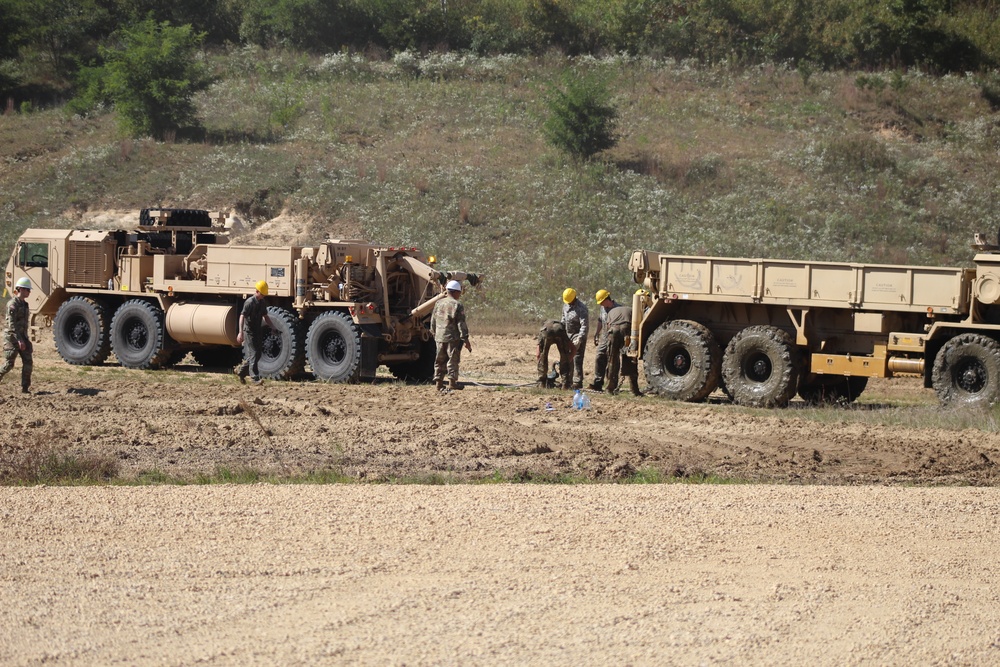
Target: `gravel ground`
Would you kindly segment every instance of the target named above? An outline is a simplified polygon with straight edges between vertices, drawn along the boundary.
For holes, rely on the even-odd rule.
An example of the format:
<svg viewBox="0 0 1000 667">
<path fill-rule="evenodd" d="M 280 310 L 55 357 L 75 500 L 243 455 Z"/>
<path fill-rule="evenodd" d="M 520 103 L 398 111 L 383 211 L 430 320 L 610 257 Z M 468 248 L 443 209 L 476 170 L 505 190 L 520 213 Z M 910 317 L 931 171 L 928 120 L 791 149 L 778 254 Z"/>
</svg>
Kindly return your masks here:
<svg viewBox="0 0 1000 667">
<path fill-rule="evenodd" d="M 7 665 L 372 664 L 604 665 L 608 664 L 977 665 L 1000 664 L 999 495 L 988 488 L 932 488 L 663 485 L 255 486 L 0 488 L 0 598 L 0 663 Z"/>
</svg>

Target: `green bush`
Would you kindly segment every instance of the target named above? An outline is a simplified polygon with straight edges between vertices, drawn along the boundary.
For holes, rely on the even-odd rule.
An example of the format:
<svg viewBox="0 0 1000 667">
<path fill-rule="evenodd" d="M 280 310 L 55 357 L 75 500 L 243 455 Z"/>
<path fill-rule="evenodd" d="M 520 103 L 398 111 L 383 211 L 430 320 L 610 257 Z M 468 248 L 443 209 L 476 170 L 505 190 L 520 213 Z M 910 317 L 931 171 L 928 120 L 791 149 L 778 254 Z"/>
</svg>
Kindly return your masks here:
<svg viewBox="0 0 1000 667">
<path fill-rule="evenodd" d="M 896 162 L 884 143 L 866 133 L 834 138 L 825 145 L 823 153 L 823 167 L 827 173 L 839 174 L 848 179 L 854 176 L 876 173 L 895 169 Z"/>
<path fill-rule="evenodd" d="M 132 28 L 123 30 L 121 46 L 114 48 L 101 48 L 101 55 L 105 58 L 103 89 L 113 103 L 118 114 L 119 126 L 125 133 L 135 137 L 150 136 L 161 138 L 168 133 L 193 124 L 195 120 L 194 94 L 208 88 L 211 81 L 203 64 L 196 59 L 196 50 L 203 38 L 203 34 L 195 33 L 189 25 L 175 27 L 166 22 L 158 23 L 147 19 Z"/>
<path fill-rule="evenodd" d="M 578 160 L 587 160 L 602 151 L 613 147 L 616 143 L 615 131 L 618 113 L 610 101 L 611 93 L 605 81 L 592 74 L 580 74 L 569 72 L 564 77 L 562 87 L 550 86 L 545 101 L 549 114 L 543 125 L 543 133 L 547 141 L 553 146 Z"/>
<path fill-rule="evenodd" d="M 81 66 L 76 75 L 76 96 L 66 104 L 65 110 L 68 114 L 84 116 L 111 106 L 112 102 L 105 90 L 104 82 L 105 72 L 103 66 Z"/>
</svg>

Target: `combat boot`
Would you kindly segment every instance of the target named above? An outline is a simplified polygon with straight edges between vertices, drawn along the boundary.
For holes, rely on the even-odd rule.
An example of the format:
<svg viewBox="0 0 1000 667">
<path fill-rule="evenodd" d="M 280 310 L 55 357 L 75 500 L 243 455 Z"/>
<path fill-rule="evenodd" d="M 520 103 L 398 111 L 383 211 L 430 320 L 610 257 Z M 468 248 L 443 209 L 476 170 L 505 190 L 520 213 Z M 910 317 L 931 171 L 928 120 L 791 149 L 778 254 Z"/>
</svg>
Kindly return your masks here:
<svg viewBox="0 0 1000 667">
<path fill-rule="evenodd" d="M 21 393 L 26 394 L 30 394 L 30 385 L 24 384 L 22 384 L 21 389 Z"/>
<path fill-rule="evenodd" d="M 603 379 L 595 379 L 587 388 L 590 390 L 599 392 L 603 390 Z"/>
<path fill-rule="evenodd" d="M 450 379 L 448 385 L 448 389 L 451 391 L 456 391 L 461 389 L 461 388 L 457 380 Z"/>
<path fill-rule="evenodd" d="M 443 391 L 445 390 L 445 386 L 444 379 L 436 379 L 435 384 L 437 392 L 438 391 Z"/>
</svg>

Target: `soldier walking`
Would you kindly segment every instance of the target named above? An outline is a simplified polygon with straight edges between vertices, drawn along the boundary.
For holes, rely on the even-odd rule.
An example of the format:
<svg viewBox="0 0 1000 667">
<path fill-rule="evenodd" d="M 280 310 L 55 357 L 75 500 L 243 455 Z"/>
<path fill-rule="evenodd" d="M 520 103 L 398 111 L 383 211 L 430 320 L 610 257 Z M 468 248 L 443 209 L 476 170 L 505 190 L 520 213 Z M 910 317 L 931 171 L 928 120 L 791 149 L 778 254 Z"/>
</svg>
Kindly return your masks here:
<svg viewBox="0 0 1000 667">
<path fill-rule="evenodd" d="M 611 310 L 621 305 L 612 299 L 608 290 L 602 289 L 596 293 L 595 300 L 600 305 L 599 317 L 595 328 L 594 343 L 597 347 L 595 361 L 595 370 L 594 379 L 588 388 L 595 391 L 602 391 L 609 357 L 608 350 L 608 340 L 606 322 L 608 314 Z"/>
<path fill-rule="evenodd" d="M 15 357 L 20 356 L 22 361 L 21 378 L 21 393 L 30 393 L 31 376 L 33 368 L 32 345 L 28 335 L 29 307 L 27 300 L 31 291 L 31 280 L 26 276 L 18 279 L 14 288 L 14 297 L 10 299 L 7 305 L 4 334 L 3 355 L 4 362 L 0 370 L 0 381 L 13 368 Z"/>
<path fill-rule="evenodd" d="M 576 290 L 572 288 L 566 288 L 562 294 L 563 306 L 562 322 L 565 328 L 566 332 L 575 348 L 572 361 L 573 365 L 573 383 L 571 389 L 581 389 L 584 377 L 583 367 L 585 354 L 589 321 L 589 312 L 582 300 L 578 299 Z"/>
<path fill-rule="evenodd" d="M 435 359 L 435 386 L 440 391 L 445 389 L 444 380 L 447 373 L 449 390 L 459 390 L 458 379 L 462 347 L 472 352 L 463 304 L 459 301 L 463 293 L 461 283 L 452 279 L 446 286 L 448 295 L 437 302 L 434 307 L 430 323 L 430 329 L 437 345 L 437 353 Z"/>
<path fill-rule="evenodd" d="M 605 324 L 608 347 L 607 353 L 609 362 L 607 393 L 614 394 L 618 393 L 619 375 L 620 370 L 622 376 L 628 378 L 632 394 L 636 396 L 642 396 L 638 383 L 638 365 L 635 359 L 627 354 L 626 340 L 630 334 L 633 310 L 630 306 L 618 306 L 608 311 Z"/>
<path fill-rule="evenodd" d="M 255 285 L 255 293 L 244 302 L 239 321 L 239 332 L 237 336 L 237 342 L 243 345 L 244 358 L 236 370 L 240 383 L 245 384 L 248 372 L 254 384 L 264 384 L 259 371 L 259 361 L 262 353 L 263 335 L 263 322 L 273 330 L 274 326 L 268 315 L 267 308 L 264 298 L 268 295 L 269 289 L 266 281 L 260 280 Z"/>
<path fill-rule="evenodd" d="M 536 355 L 538 376 L 537 386 L 541 388 L 549 388 L 548 367 L 548 358 L 550 346 L 555 345 L 559 352 L 559 373 L 562 378 L 562 389 L 570 389 L 573 383 L 573 370 L 572 361 L 575 349 L 567 333 L 565 325 L 561 321 L 553 320 L 548 320 L 543 325 L 538 334 L 538 346 Z"/>
</svg>

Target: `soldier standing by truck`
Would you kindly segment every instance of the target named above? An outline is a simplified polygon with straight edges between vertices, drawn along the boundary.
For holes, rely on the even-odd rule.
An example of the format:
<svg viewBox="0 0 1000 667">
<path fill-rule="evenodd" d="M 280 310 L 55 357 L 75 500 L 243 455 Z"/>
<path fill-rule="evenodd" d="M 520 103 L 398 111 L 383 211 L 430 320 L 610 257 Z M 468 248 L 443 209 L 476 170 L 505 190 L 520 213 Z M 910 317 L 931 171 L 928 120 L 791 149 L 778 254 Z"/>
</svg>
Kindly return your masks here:
<svg viewBox="0 0 1000 667">
<path fill-rule="evenodd" d="M 550 346 L 555 345 L 559 352 L 559 361 L 558 365 L 559 373 L 562 377 L 562 389 L 570 389 L 573 384 L 573 371 L 572 360 L 575 350 L 563 322 L 555 320 L 548 320 L 543 325 L 538 334 L 538 345 L 536 354 L 538 377 L 537 385 L 541 388 L 550 388 L 548 373 L 548 357 Z"/>
<path fill-rule="evenodd" d="M 263 321 L 273 330 L 274 326 L 268 314 L 264 298 L 268 295 L 269 289 L 265 280 L 259 280 L 255 286 L 255 293 L 244 302 L 239 321 L 239 332 L 237 336 L 237 342 L 243 344 L 244 356 L 243 361 L 237 369 L 236 373 L 241 383 L 245 384 L 248 372 L 254 383 L 259 385 L 263 383 L 259 370 L 259 362 L 262 354 L 263 332 Z"/>
<path fill-rule="evenodd" d="M 437 345 L 437 353 L 435 359 L 435 386 L 439 391 L 445 389 L 444 379 L 447 372 L 449 390 L 459 390 L 458 379 L 462 346 L 471 353 L 471 345 L 469 341 L 469 333 L 465 317 L 464 308 L 460 301 L 462 290 L 461 283 L 456 280 L 450 280 L 445 287 L 449 295 L 435 303 L 430 323 L 430 329 Z"/>
<path fill-rule="evenodd" d="M 618 393 L 619 377 L 619 370 L 624 377 L 628 378 L 632 394 L 636 396 L 642 396 L 638 383 L 638 368 L 636 360 L 628 356 L 625 342 L 630 333 L 633 310 L 630 306 L 616 306 L 607 312 L 607 316 L 605 324 L 607 345 L 607 353 L 609 361 L 607 393 L 614 394 Z"/>
<path fill-rule="evenodd" d="M 588 388 L 595 391 L 602 391 L 604 384 L 604 376 L 607 369 L 608 359 L 608 340 L 606 322 L 608 314 L 611 310 L 621 305 L 612 299 L 608 290 L 602 289 L 596 293 L 595 299 L 601 308 L 594 336 L 594 343 L 597 347 L 595 362 L 595 372 L 594 379 Z"/>
<path fill-rule="evenodd" d="M 575 348 L 573 356 L 573 376 L 574 380 L 571 389 L 581 389 L 584 377 L 583 367 L 587 338 L 587 332 L 589 321 L 589 312 L 582 300 L 578 299 L 576 290 L 572 288 L 566 288 L 561 296 L 564 302 L 563 309 L 562 322 L 571 341 Z"/>
<path fill-rule="evenodd" d="M 28 335 L 29 308 L 27 299 L 31 291 L 31 282 L 29 278 L 23 277 L 16 282 L 14 289 L 14 297 L 9 300 L 6 310 L 3 353 L 4 361 L 0 371 L 0 382 L 13 367 L 15 358 L 20 355 L 22 361 L 21 380 L 21 393 L 30 393 L 31 376 L 33 367 L 32 344 Z"/>
</svg>

